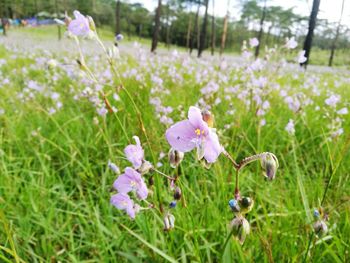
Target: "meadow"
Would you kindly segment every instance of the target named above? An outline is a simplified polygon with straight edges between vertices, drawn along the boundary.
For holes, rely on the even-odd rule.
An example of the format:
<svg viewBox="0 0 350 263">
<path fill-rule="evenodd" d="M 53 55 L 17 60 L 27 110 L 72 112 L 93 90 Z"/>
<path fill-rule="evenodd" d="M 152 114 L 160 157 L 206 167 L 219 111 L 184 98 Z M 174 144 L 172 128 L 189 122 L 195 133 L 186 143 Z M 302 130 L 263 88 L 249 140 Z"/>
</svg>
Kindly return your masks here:
<svg viewBox="0 0 350 263">
<path fill-rule="evenodd" d="M 45 34 L 41 30 L 28 30 L 0 38 L 0 261 L 5 262 L 349 262 L 350 226 L 350 191 L 349 174 L 350 121 L 348 112 L 350 93 L 350 73 L 346 68 L 309 66 L 306 72 L 295 60 L 301 47 L 292 50 L 282 46 L 267 52 L 255 61 L 249 43 L 240 55 L 211 56 L 207 53 L 201 60 L 190 56 L 182 50 L 162 49 L 156 55 L 149 53 L 149 44 L 124 40 L 118 42 L 120 54 L 113 48 L 113 36 L 103 35 L 103 44 L 112 50 L 106 56 L 97 40 L 80 39 L 82 58 L 73 38 L 65 38 L 58 42 L 53 32 Z M 250 164 L 239 173 L 240 194 L 254 200 L 254 207 L 245 216 L 251 227 L 242 245 L 231 230 L 230 223 L 235 216 L 230 201 L 235 198 L 235 168 L 223 152 L 212 165 L 198 160 L 195 151 L 185 153 L 184 158 L 174 169 L 168 161 L 169 144 L 165 135 L 167 130 L 178 121 L 185 120 L 190 106 L 208 110 L 215 118 L 214 126 L 221 145 L 238 162 L 249 156 L 269 151 L 278 158 L 279 164 L 274 180 L 266 180 L 260 162 Z M 112 186 L 126 167 L 131 166 L 125 155 L 125 146 L 135 143 L 133 136 L 139 136 L 145 157 L 154 167 L 141 177 L 148 188 L 147 200 L 137 201 L 141 207 L 134 220 L 110 203 L 111 196 L 117 192 Z M 181 189 L 182 194 L 174 208 L 174 184 Z M 164 224 L 164 218 L 170 214 L 176 219 L 173 227 Z M 315 232 L 315 223 L 321 221 L 328 227 Z"/>
</svg>

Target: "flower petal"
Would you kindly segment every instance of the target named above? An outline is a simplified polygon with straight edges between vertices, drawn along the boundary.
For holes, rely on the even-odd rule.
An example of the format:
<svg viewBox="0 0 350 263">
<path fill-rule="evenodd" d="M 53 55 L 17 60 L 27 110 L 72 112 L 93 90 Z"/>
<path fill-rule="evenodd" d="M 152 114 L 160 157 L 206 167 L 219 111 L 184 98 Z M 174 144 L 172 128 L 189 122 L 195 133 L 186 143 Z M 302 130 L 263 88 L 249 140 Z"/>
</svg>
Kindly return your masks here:
<svg viewBox="0 0 350 263">
<path fill-rule="evenodd" d="M 201 112 L 199 108 L 192 106 L 189 109 L 188 114 L 188 118 L 191 124 L 196 128 L 200 127 L 202 126 L 204 121 L 203 120 Z"/>
<path fill-rule="evenodd" d="M 211 163 L 215 162 L 218 157 L 222 151 L 222 146 L 220 145 L 218 137 L 216 133 L 212 131 L 210 131 L 208 135 L 204 141 L 204 158 L 208 161 L 206 162 Z"/>
<path fill-rule="evenodd" d="M 166 132 L 166 138 L 168 142 L 175 150 L 183 152 L 187 152 L 192 150 L 196 145 L 194 141 L 196 138 L 195 128 L 194 128 L 189 120 L 185 120 L 177 123 L 170 127 Z"/>
</svg>

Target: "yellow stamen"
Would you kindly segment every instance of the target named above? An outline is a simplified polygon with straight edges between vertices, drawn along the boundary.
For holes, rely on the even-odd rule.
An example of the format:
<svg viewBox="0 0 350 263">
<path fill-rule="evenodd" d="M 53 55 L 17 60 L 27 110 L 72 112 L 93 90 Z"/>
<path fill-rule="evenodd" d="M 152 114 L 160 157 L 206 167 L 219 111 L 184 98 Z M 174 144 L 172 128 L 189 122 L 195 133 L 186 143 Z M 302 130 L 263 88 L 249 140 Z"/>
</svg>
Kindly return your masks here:
<svg viewBox="0 0 350 263">
<path fill-rule="evenodd" d="M 200 129 L 196 129 L 195 132 L 197 135 L 198 136 L 201 134 L 201 130 Z"/>
<path fill-rule="evenodd" d="M 136 186 L 136 182 L 132 181 L 131 180 L 130 184 L 132 187 Z"/>
</svg>

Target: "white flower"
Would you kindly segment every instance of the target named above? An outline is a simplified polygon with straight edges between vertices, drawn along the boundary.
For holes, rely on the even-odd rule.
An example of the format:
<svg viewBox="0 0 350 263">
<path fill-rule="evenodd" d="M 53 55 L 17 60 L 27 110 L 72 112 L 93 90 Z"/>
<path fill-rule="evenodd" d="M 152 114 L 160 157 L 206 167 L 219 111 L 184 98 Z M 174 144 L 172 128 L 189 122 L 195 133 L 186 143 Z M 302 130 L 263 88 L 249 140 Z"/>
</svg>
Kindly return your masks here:
<svg viewBox="0 0 350 263">
<path fill-rule="evenodd" d="M 345 107 L 341 109 L 336 112 L 341 115 L 345 115 L 348 114 L 348 109 Z"/>
</svg>

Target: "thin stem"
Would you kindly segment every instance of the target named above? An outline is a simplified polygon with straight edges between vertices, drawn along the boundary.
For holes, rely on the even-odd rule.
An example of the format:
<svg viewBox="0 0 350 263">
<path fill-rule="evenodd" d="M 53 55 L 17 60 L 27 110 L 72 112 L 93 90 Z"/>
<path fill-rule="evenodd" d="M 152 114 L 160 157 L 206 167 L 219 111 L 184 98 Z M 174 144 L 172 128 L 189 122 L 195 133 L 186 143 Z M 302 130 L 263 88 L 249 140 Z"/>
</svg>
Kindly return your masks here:
<svg viewBox="0 0 350 263">
<path fill-rule="evenodd" d="M 171 177 L 158 170 L 154 168 L 152 170 L 161 175 L 172 181 L 175 181 L 177 179 L 172 177 Z"/>
</svg>

